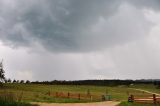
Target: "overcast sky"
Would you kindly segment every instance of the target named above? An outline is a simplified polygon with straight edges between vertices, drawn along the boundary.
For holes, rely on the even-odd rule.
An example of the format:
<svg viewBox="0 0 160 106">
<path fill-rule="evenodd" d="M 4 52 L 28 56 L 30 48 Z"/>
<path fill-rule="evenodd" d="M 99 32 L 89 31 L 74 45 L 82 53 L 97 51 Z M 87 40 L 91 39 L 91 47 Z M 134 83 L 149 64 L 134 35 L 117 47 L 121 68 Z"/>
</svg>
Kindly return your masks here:
<svg viewBox="0 0 160 106">
<path fill-rule="evenodd" d="M 160 0 L 0 0 L 0 59 L 4 58 L 4 65 L 6 77 L 11 79 L 36 80 L 72 80 L 95 79 L 158 79 L 160 75 Z"/>
</svg>

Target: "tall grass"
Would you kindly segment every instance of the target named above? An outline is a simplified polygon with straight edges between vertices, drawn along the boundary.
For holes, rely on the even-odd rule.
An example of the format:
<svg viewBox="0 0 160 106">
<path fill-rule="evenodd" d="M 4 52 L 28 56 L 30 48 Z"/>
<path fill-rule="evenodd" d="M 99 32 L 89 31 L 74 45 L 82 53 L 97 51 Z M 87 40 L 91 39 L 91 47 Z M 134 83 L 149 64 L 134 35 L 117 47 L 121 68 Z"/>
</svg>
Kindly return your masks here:
<svg viewBox="0 0 160 106">
<path fill-rule="evenodd" d="M 0 99 L 0 106 L 37 106 L 39 105 L 35 105 L 27 103 L 17 102 L 13 101 L 3 100 Z"/>
<path fill-rule="evenodd" d="M 5 90 L 2 92 L 0 92 L 0 100 L 3 101 L 16 101 L 16 97 L 14 93 L 13 92 L 9 92 Z"/>
<path fill-rule="evenodd" d="M 37 106 L 39 105 L 34 105 L 27 103 L 25 103 L 21 102 L 23 94 L 23 92 L 18 96 L 17 96 L 12 92 L 10 92 L 4 91 L 0 93 L 0 106 Z"/>
</svg>

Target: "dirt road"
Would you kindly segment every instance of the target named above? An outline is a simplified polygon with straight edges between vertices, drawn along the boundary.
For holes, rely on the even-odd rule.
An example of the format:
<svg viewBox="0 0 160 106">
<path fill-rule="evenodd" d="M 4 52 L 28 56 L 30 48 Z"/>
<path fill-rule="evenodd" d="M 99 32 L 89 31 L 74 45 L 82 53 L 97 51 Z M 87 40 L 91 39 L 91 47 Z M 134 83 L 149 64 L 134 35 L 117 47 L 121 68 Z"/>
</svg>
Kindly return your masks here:
<svg viewBox="0 0 160 106">
<path fill-rule="evenodd" d="M 32 103 L 34 104 L 38 104 L 40 106 L 118 106 L 116 105 L 120 104 L 120 102 L 114 101 L 109 101 L 105 102 L 101 102 L 87 103 Z"/>
</svg>

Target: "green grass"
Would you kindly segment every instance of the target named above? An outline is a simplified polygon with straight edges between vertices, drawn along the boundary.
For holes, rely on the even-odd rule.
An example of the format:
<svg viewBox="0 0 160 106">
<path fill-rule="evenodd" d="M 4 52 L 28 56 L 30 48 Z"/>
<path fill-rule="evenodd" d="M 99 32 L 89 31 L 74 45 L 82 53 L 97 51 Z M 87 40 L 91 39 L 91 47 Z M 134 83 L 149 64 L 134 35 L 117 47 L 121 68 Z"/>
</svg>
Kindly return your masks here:
<svg viewBox="0 0 160 106">
<path fill-rule="evenodd" d="M 136 103 L 133 103 L 123 102 L 119 105 L 117 106 L 160 106 L 160 103 L 159 105 L 149 104 Z"/>
<path fill-rule="evenodd" d="M 18 102 L 12 101 L 0 100 L 0 106 L 39 106 L 37 105 L 30 104 L 28 103 Z"/>
<path fill-rule="evenodd" d="M 96 102 L 94 99 L 93 101 L 87 100 L 83 100 L 73 99 L 69 98 L 71 99 L 65 98 L 59 98 L 51 97 L 53 98 L 47 97 L 45 98 L 37 98 L 36 97 L 35 102 L 43 102 L 56 103 L 83 103 L 92 102 Z"/>
<path fill-rule="evenodd" d="M 141 94 L 142 92 L 136 90 L 130 89 L 126 86 L 111 87 L 103 86 L 93 86 L 75 85 L 49 85 L 31 84 L 4 84 L 5 89 L 0 89 L 0 93 L 5 91 L 12 92 L 16 95 L 17 99 L 23 92 L 22 101 L 23 102 L 56 102 L 61 103 L 81 102 L 94 102 L 96 101 L 86 100 L 71 99 L 65 98 L 57 98 L 46 95 L 46 93 L 50 91 L 51 92 L 60 92 L 69 93 L 67 92 L 74 93 L 78 93 L 87 94 L 87 90 L 89 89 L 91 94 L 96 95 L 103 95 L 107 93 L 109 95 L 111 95 L 111 100 L 126 101 L 127 101 L 128 95 L 131 94 Z"/>
</svg>

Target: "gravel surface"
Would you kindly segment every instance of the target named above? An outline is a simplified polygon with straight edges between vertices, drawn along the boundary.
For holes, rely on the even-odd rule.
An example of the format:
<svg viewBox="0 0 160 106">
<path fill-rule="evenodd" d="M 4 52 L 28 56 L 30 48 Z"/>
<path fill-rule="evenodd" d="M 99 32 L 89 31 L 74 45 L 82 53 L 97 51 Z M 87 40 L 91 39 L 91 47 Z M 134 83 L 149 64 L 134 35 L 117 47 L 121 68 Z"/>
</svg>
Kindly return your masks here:
<svg viewBox="0 0 160 106">
<path fill-rule="evenodd" d="M 116 106 L 121 103 L 117 101 L 108 101 L 106 102 L 101 102 L 87 103 L 31 103 L 34 104 L 38 104 L 40 106 Z"/>
</svg>

